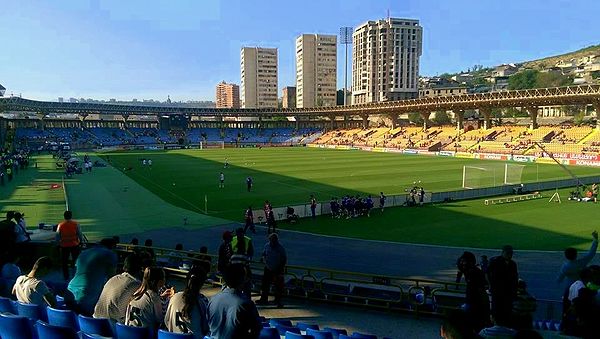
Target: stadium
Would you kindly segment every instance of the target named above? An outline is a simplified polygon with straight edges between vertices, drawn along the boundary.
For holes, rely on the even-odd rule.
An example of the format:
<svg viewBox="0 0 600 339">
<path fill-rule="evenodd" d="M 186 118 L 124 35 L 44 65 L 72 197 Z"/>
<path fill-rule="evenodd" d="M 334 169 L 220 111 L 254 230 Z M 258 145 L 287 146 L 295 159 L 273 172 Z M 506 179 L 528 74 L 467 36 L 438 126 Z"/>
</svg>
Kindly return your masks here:
<svg viewBox="0 0 600 339">
<path fill-rule="evenodd" d="M 329 339 L 364 338 L 595 338 L 600 267 L 594 257 L 598 243 L 598 185 L 600 181 L 600 84 L 571 84 L 564 86 L 413 97 L 404 93 L 378 100 L 299 108 L 217 108 L 171 102 L 71 102 L 43 100 L 9 94 L 0 84 L 0 211 L 4 220 L 0 221 L 0 338 L 194 338 Z M 542 107 L 578 107 L 584 112 L 583 118 L 544 116 Z M 242 48 L 242 78 L 245 72 Z"/>
</svg>

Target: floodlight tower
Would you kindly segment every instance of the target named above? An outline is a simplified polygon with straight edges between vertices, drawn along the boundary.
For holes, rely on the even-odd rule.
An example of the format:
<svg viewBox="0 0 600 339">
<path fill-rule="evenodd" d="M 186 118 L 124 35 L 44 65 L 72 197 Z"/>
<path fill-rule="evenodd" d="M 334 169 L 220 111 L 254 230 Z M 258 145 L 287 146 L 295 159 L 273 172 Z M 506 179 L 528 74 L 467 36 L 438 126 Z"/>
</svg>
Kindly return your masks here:
<svg viewBox="0 0 600 339">
<path fill-rule="evenodd" d="M 352 39 L 353 27 L 340 27 L 340 43 L 345 45 L 345 57 L 344 80 L 344 94 L 343 92 L 344 100 L 344 105 L 347 105 L 347 74 L 348 52 L 348 45 L 352 44 Z"/>
</svg>

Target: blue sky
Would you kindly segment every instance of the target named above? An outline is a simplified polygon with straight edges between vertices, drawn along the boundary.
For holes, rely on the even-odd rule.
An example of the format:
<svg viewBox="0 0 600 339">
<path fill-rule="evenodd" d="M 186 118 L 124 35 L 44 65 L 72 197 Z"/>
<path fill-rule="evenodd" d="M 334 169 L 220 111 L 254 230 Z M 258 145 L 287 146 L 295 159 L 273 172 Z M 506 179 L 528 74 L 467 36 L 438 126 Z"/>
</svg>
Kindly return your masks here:
<svg viewBox="0 0 600 339">
<path fill-rule="evenodd" d="M 240 83 L 239 56 L 241 46 L 279 47 L 279 88 L 295 84 L 294 41 L 300 33 L 323 33 L 336 34 L 341 26 L 356 26 L 365 21 L 386 18 L 388 10 L 391 16 L 419 19 L 424 29 L 423 55 L 421 59 L 421 76 L 464 70 L 475 64 L 491 65 L 527 60 L 565 52 L 600 43 L 600 27 L 595 17 L 600 11 L 600 2 L 592 0 L 506 0 L 502 1 L 492 0 L 305 0 L 301 2 L 266 0 L 71 0 L 49 1 L 24 0 L 14 1 L 0 1 L 0 82 L 11 92 L 33 99 L 55 100 L 59 97 L 110 99 L 164 99 L 169 95 L 176 100 L 214 100 L 214 87 L 220 81 Z M 338 46 L 338 88 L 343 87 L 343 48 Z"/>
</svg>

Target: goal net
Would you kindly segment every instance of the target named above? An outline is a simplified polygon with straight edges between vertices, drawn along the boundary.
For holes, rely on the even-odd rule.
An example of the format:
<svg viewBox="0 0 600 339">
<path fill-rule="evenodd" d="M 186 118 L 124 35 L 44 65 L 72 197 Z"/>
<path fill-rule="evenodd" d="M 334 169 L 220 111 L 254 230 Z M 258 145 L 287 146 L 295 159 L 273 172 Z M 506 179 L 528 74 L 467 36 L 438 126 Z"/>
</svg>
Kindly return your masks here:
<svg viewBox="0 0 600 339">
<path fill-rule="evenodd" d="M 467 166 L 463 166 L 463 178 L 462 187 L 466 189 L 473 189 L 487 187 L 492 187 L 496 185 L 495 172 L 496 172 L 494 168 L 489 167 Z"/>
<path fill-rule="evenodd" d="M 525 165 L 515 164 L 511 164 L 507 163 L 506 165 L 505 163 L 504 176 L 504 183 L 505 185 L 516 184 L 521 184 L 522 182 L 522 176 L 523 170 L 525 167 Z"/>
<path fill-rule="evenodd" d="M 224 147 L 224 142 L 222 141 L 202 141 L 201 143 L 200 141 L 199 148 L 202 149 L 223 149 Z"/>
</svg>

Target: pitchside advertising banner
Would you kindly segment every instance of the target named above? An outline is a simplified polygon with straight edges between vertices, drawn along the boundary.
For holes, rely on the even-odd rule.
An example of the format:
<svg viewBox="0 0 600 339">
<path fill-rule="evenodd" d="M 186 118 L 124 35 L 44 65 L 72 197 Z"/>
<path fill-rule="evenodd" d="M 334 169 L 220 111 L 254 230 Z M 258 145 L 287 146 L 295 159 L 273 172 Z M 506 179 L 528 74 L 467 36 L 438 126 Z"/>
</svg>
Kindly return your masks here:
<svg viewBox="0 0 600 339">
<path fill-rule="evenodd" d="M 552 153 L 552 155 L 556 158 L 574 160 L 598 161 L 600 161 L 600 155 L 596 154 L 586 154 L 564 153 Z M 543 156 L 542 152 L 538 152 L 536 155 L 539 157 Z"/>
<path fill-rule="evenodd" d="M 488 160 L 500 160 L 504 161 L 509 160 L 509 156 L 500 154 L 482 153 L 476 153 L 475 156 L 475 158 Z"/>
<path fill-rule="evenodd" d="M 534 162 L 536 161 L 536 157 L 532 156 L 514 155 L 513 154 L 512 159 L 513 161 L 520 162 Z"/>
<path fill-rule="evenodd" d="M 450 157 L 454 157 L 456 152 L 450 151 L 441 151 L 437 153 L 437 155 L 442 156 Z"/>
</svg>

